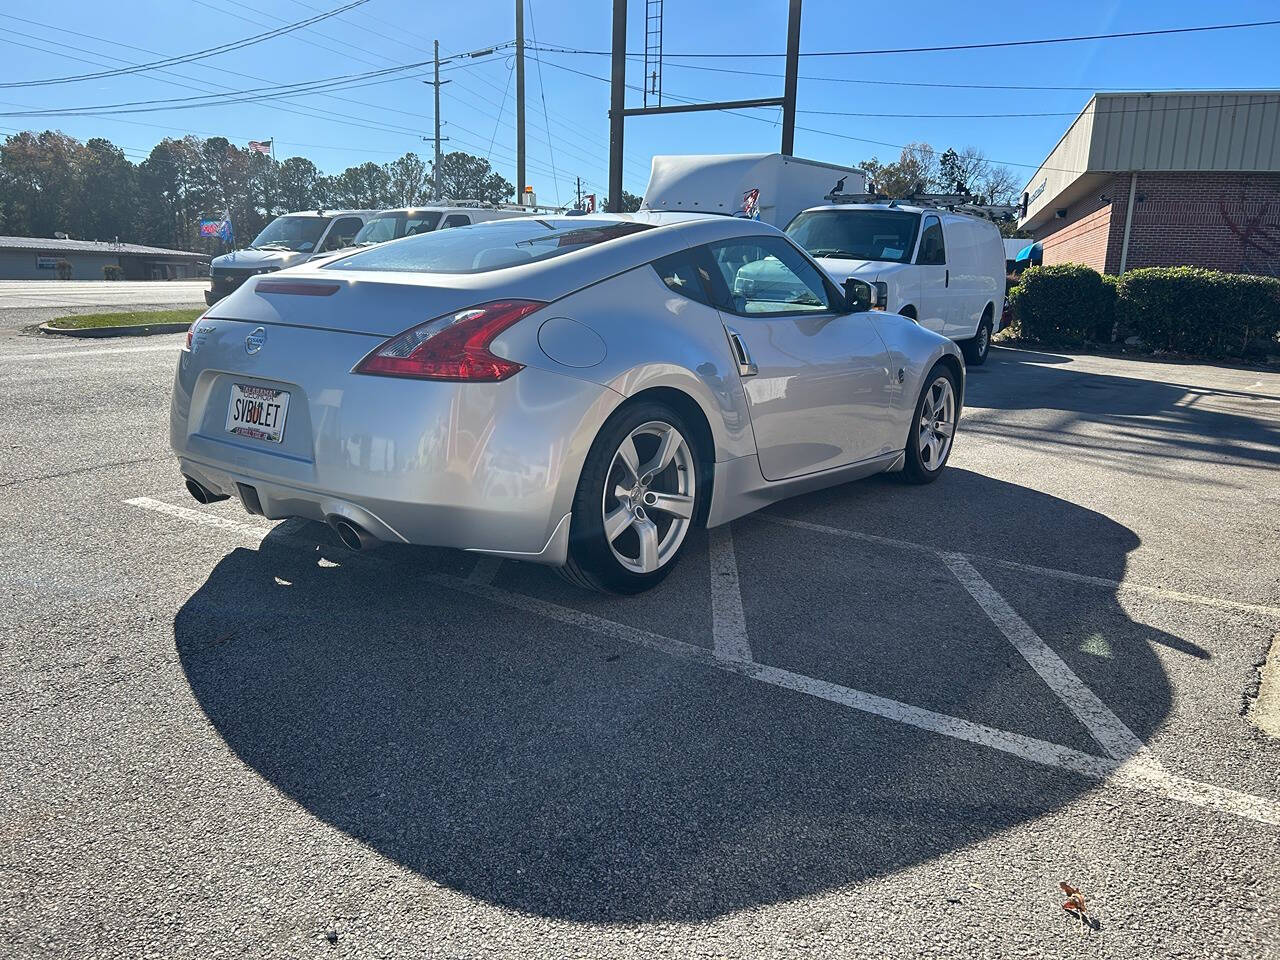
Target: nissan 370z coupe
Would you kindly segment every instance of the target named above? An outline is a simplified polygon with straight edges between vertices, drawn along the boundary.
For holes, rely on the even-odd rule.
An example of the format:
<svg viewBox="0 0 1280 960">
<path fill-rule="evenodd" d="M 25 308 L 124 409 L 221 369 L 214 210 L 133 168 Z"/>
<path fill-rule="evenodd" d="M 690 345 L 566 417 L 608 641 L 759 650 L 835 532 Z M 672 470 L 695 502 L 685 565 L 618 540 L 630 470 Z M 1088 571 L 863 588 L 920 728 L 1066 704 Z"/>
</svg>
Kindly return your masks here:
<svg viewBox="0 0 1280 960">
<path fill-rule="evenodd" d="M 965 368 L 955 343 L 898 315 L 867 311 L 869 288 L 853 279 L 842 290 L 786 235 L 760 222 L 710 215 L 642 213 L 512 219 L 405 238 L 331 261 L 252 278 L 193 324 L 178 363 L 171 412 L 171 441 L 191 493 L 203 502 L 237 496 L 249 511 L 271 518 L 302 517 L 329 523 L 353 549 L 389 542 L 436 545 L 554 565 L 582 586 L 624 593 L 647 590 L 671 572 L 693 525 L 720 525 L 781 498 L 892 469 L 917 484 L 935 480 L 948 460 L 961 408 Z"/>
</svg>

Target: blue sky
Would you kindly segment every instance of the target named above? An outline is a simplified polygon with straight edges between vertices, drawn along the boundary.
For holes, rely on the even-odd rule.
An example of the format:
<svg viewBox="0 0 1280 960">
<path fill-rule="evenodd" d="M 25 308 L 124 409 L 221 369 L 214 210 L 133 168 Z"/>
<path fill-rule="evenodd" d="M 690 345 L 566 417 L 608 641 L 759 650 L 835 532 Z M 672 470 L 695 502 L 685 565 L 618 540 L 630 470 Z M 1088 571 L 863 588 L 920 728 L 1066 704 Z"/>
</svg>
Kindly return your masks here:
<svg viewBox="0 0 1280 960">
<path fill-rule="evenodd" d="M 797 124 L 861 140 L 799 130 L 795 150 L 801 156 L 854 165 L 871 156 L 896 157 L 895 145 L 923 139 L 938 148 L 976 146 L 1028 178 L 1096 88 L 1274 88 L 1280 26 L 1245 30 L 993 50 L 801 59 L 798 109 L 892 115 L 849 118 L 801 112 Z M 433 38 L 445 54 L 478 49 L 514 38 L 512 0 L 372 0 L 364 5 L 308 29 L 168 71 L 42 87 L 0 89 L 0 111 L 47 109 L 183 96 L 358 73 L 429 58 Z M 0 117 L 0 133 L 53 127 L 80 138 L 106 136 L 138 160 L 163 136 L 222 134 L 237 142 L 275 137 L 278 158 L 303 154 L 327 172 L 368 160 L 385 162 L 411 150 L 430 156 L 431 91 L 416 70 L 388 82 L 324 96 L 106 117 Z M 0 16 L 0 61 L 5 82 L 66 76 L 177 55 L 255 34 L 343 5 L 344 0 L 63 0 L 55 6 L 5 4 Z M 945 44 L 1141 30 L 1277 18 L 1274 0 L 1209 5 L 1182 0 L 974 6 L 921 0 L 900 16 L 891 8 L 832 0 L 805 0 L 801 52 Z M 586 192 L 603 193 L 607 176 L 608 84 L 569 71 L 608 76 L 607 56 L 532 54 L 527 66 L 529 178 L 542 202 L 569 201 L 578 175 Z M 514 183 L 513 61 L 500 54 L 447 70 L 441 112 L 449 147 L 487 156 Z M 776 151 L 779 141 L 778 109 L 750 111 L 758 119 L 707 113 L 627 120 L 625 187 L 642 194 L 653 153 Z M 782 53 L 785 48 L 786 0 L 666 0 L 666 52 Z M 663 90 L 676 98 L 731 99 L 780 95 L 782 59 L 682 60 L 668 56 Z M 526 0 L 526 40 L 596 50 L 608 49 L 610 0 Z M 643 51 L 644 0 L 629 0 L 629 50 Z M 910 84 L 1041 86 L 1081 89 L 984 89 Z M 695 67 L 764 72 L 777 78 L 719 72 Z M 639 85 L 643 66 L 633 62 L 627 81 Z M 971 114 L 1056 114 L 1049 116 L 976 117 Z"/>
</svg>

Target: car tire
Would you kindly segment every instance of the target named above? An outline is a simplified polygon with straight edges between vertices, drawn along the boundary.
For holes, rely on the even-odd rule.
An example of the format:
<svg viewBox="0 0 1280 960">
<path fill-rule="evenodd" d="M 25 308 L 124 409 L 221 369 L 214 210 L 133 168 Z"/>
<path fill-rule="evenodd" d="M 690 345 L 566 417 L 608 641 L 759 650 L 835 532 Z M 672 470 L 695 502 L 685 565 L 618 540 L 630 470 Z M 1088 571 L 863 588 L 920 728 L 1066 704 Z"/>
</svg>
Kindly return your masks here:
<svg viewBox="0 0 1280 960">
<path fill-rule="evenodd" d="M 699 518 L 702 499 L 709 490 L 705 466 L 694 431 L 677 411 L 660 402 L 642 401 L 623 407 L 605 422 L 587 456 L 573 501 L 568 557 L 560 572 L 566 580 L 585 589 L 622 594 L 635 594 L 653 588 L 669 575 L 681 555 L 688 534 Z"/>
<path fill-rule="evenodd" d="M 992 321 L 989 313 L 984 313 L 975 336 L 960 343 L 967 366 L 979 366 L 985 363 L 989 352 L 992 333 Z"/>
<path fill-rule="evenodd" d="M 907 483 L 918 484 L 931 483 L 939 477 L 945 467 L 952 449 L 960 410 L 959 392 L 957 376 L 946 363 L 937 362 L 924 379 L 924 384 L 916 403 L 905 447 L 902 477 Z M 941 425 L 950 430 L 949 436 L 937 428 Z"/>
</svg>

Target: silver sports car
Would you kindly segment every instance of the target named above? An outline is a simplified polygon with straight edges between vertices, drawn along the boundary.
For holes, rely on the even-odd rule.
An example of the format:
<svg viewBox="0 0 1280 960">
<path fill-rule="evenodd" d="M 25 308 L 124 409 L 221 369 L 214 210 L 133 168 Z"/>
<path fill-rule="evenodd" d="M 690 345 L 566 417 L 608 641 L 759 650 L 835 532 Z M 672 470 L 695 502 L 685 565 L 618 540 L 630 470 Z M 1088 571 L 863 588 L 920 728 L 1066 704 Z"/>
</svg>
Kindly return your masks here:
<svg viewBox="0 0 1280 960">
<path fill-rule="evenodd" d="M 253 278 L 194 323 L 176 369 L 170 438 L 191 493 L 203 503 L 236 495 L 248 511 L 271 518 L 302 517 L 327 522 L 352 549 L 389 542 L 437 545 L 554 565 L 583 586 L 629 594 L 650 588 L 672 570 L 692 525 L 720 525 L 781 498 L 893 469 L 912 482 L 932 482 L 946 465 L 960 413 L 965 369 L 956 345 L 900 316 L 869 310 L 869 289 L 855 280 L 842 290 L 780 231 L 757 222 L 720 216 L 644 213 L 512 219 L 411 237 L 315 266 Z"/>
</svg>

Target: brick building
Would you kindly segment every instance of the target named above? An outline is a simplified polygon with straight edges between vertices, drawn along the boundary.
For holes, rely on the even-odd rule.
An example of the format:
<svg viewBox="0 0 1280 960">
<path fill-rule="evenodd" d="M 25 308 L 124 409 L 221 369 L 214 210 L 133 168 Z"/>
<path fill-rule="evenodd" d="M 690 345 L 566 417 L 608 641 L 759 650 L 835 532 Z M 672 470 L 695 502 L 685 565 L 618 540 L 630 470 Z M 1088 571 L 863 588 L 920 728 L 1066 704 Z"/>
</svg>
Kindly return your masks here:
<svg viewBox="0 0 1280 960">
<path fill-rule="evenodd" d="M 1261 91 L 1095 94 L 1026 186 L 1027 215 L 1019 222 L 1042 245 L 1045 264 L 1077 262 L 1114 275 L 1137 267 L 1191 265 L 1226 271 L 1280 276 L 1280 90 Z"/>
</svg>

